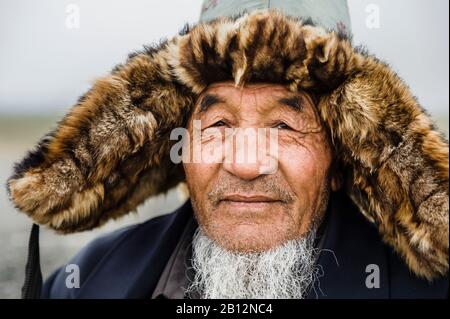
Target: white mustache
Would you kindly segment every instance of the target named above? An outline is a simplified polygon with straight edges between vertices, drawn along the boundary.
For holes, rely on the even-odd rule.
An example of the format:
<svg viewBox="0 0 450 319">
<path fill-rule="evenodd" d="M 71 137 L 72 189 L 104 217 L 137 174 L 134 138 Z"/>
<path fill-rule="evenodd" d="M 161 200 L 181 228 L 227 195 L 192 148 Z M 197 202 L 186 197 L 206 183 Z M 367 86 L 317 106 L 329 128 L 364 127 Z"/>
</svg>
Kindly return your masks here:
<svg viewBox="0 0 450 319">
<path fill-rule="evenodd" d="M 295 197 L 279 180 L 275 175 L 263 175 L 252 181 L 245 181 L 232 177 L 217 178 L 220 182 L 213 186 L 212 190 L 207 195 L 212 204 L 215 206 L 228 197 L 233 194 L 239 194 L 243 196 L 258 196 L 262 194 L 268 198 L 286 203 L 291 203 Z"/>
</svg>

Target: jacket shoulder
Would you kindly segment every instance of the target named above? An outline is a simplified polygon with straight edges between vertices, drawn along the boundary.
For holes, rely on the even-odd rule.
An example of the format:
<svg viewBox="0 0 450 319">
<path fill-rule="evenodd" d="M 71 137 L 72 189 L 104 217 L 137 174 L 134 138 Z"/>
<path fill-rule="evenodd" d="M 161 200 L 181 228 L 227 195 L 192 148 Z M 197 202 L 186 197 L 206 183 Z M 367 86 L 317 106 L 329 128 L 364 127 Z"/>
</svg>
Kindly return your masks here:
<svg viewBox="0 0 450 319">
<path fill-rule="evenodd" d="M 388 244 L 384 241 L 376 226 L 365 218 L 363 214 L 344 192 L 334 194 L 331 201 L 332 207 L 331 214 L 328 214 L 328 224 L 324 240 L 323 248 L 319 257 L 318 262 L 323 270 L 319 280 L 315 282 L 314 288 L 311 292 L 311 298 L 364 299 L 402 299 L 406 298 L 435 299 L 446 298 L 448 294 L 448 274 L 431 282 L 419 277 L 410 269 L 401 256 Z M 377 282 L 374 286 L 369 284 Z"/>
<path fill-rule="evenodd" d="M 58 299 L 67 298 L 73 298 L 77 289 L 67 287 L 66 280 L 74 269 L 68 265 L 76 265 L 79 271 L 81 286 L 96 269 L 100 263 L 109 258 L 112 254 L 116 255 L 120 253 L 141 240 L 148 239 L 149 235 L 152 237 L 158 237 L 161 232 L 170 224 L 177 212 L 177 211 L 168 214 L 156 217 L 142 223 L 125 227 L 99 237 L 92 241 L 83 248 L 66 264 L 54 271 L 45 282 L 42 291 L 42 298 L 54 298 Z M 149 244 L 148 248 L 151 249 L 152 240 L 145 240 Z"/>
</svg>

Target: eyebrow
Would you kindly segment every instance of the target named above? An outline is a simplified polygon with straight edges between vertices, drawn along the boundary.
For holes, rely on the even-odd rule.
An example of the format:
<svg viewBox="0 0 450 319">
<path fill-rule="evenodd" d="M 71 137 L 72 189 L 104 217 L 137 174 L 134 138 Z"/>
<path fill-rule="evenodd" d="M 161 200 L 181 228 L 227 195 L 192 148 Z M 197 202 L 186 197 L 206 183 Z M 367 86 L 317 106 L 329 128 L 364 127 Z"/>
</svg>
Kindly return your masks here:
<svg viewBox="0 0 450 319">
<path fill-rule="evenodd" d="M 303 111 L 304 107 L 304 102 L 302 98 L 298 96 L 292 96 L 288 97 L 284 97 L 277 100 L 278 103 L 289 107 L 295 111 L 299 112 Z"/>
<path fill-rule="evenodd" d="M 224 101 L 216 95 L 214 94 L 205 94 L 202 98 L 200 102 L 200 107 L 199 112 L 203 113 L 204 112 L 205 112 L 214 105 L 219 103 L 223 103 Z"/>
<path fill-rule="evenodd" d="M 208 93 L 203 96 L 199 104 L 200 105 L 199 110 L 200 113 L 203 113 L 207 111 L 214 105 L 220 103 L 224 103 L 224 100 L 215 94 Z M 304 102 L 302 98 L 298 96 L 294 95 L 294 96 L 280 98 L 276 101 L 280 104 L 285 105 L 298 112 L 302 112 L 304 108 Z"/>
</svg>

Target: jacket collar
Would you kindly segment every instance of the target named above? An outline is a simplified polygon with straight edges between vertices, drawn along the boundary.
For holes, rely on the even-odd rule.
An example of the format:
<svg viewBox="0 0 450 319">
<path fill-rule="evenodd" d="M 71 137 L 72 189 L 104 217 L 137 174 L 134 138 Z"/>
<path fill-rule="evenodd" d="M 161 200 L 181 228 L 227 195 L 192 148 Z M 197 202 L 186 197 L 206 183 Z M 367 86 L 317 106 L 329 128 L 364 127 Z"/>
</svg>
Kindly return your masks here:
<svg viewBox="0 0 450 319">
<path fill-rule="evenodd" d="M 382 299 L 389 298 L 389 280 L 387 254 L 376 229 L 366 221 L 344 193 L 334 193 L 331 199 L 331 208 L 329 212 L 327 229 L 325 235 L 324 243 L 317 262 L 320 270 L 319 278 L 315 281 L 307 299 L 347 298 L 374 299 Z M 367 288 L 366 281 L 373 271 L 371 267 L 379 268 L 379 288 Z"/>
</svg>

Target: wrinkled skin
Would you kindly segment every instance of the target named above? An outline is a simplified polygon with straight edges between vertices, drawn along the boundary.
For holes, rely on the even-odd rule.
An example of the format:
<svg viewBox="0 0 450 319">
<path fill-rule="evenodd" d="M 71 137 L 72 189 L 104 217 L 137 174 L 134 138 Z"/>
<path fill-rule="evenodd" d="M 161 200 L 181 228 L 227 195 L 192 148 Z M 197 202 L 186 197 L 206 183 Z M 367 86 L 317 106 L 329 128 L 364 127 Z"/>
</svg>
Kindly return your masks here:
<svg viewBox="0 0 450 319">
<path fill-rule="evenodd" d="M 340 175 L 334 172 L 333 153 L 329 139 L 317 115 L 312 99 L 304 92 L 294 94 L 281 85 L 269 84 L 251 84 L 239 89 L 231 82 L 223 82 L 211 85 L 200 95 L 187 125 L 191 142 L 189 148 L 191 152 L 195 152 L 193 144 L 194 120 L 201 120 L 201 152 L 204 159 L 206 152 L 222 147 L 222 154 L 216 162 L 212 163 L 205 160 L 195 163 L 185 160 L 183 164 L 196 218 L 206 235 L 223 247 L 233 251 L 256 252 L 270 249 L 290 240 L 300 238 L 319 225 L 324 216 L 328 202 L 330 191 L 336 191 L 340 186 Z M 275 128 L 278 133 L 278 151 L 276 155 L 269 154 L 267 158 L 277 158 L 277 169 L 267 174 L 261 167 L 267 164 L 263 158 L 251 159 L 249 157 L 238 160 L 234 157 L 226 157 L 224 139 L 207 133 L 213 129 L 225 134 L 225 128 L 247 128 L 255 131 L 259 128 Z M 255 144 L 247 142 L 240 145 L 235 143 L 231 146 L 236 153 L 239 149 L 244 152 Z M 267 146 L 267 153 L 271 148 Z"/>
</svg>

